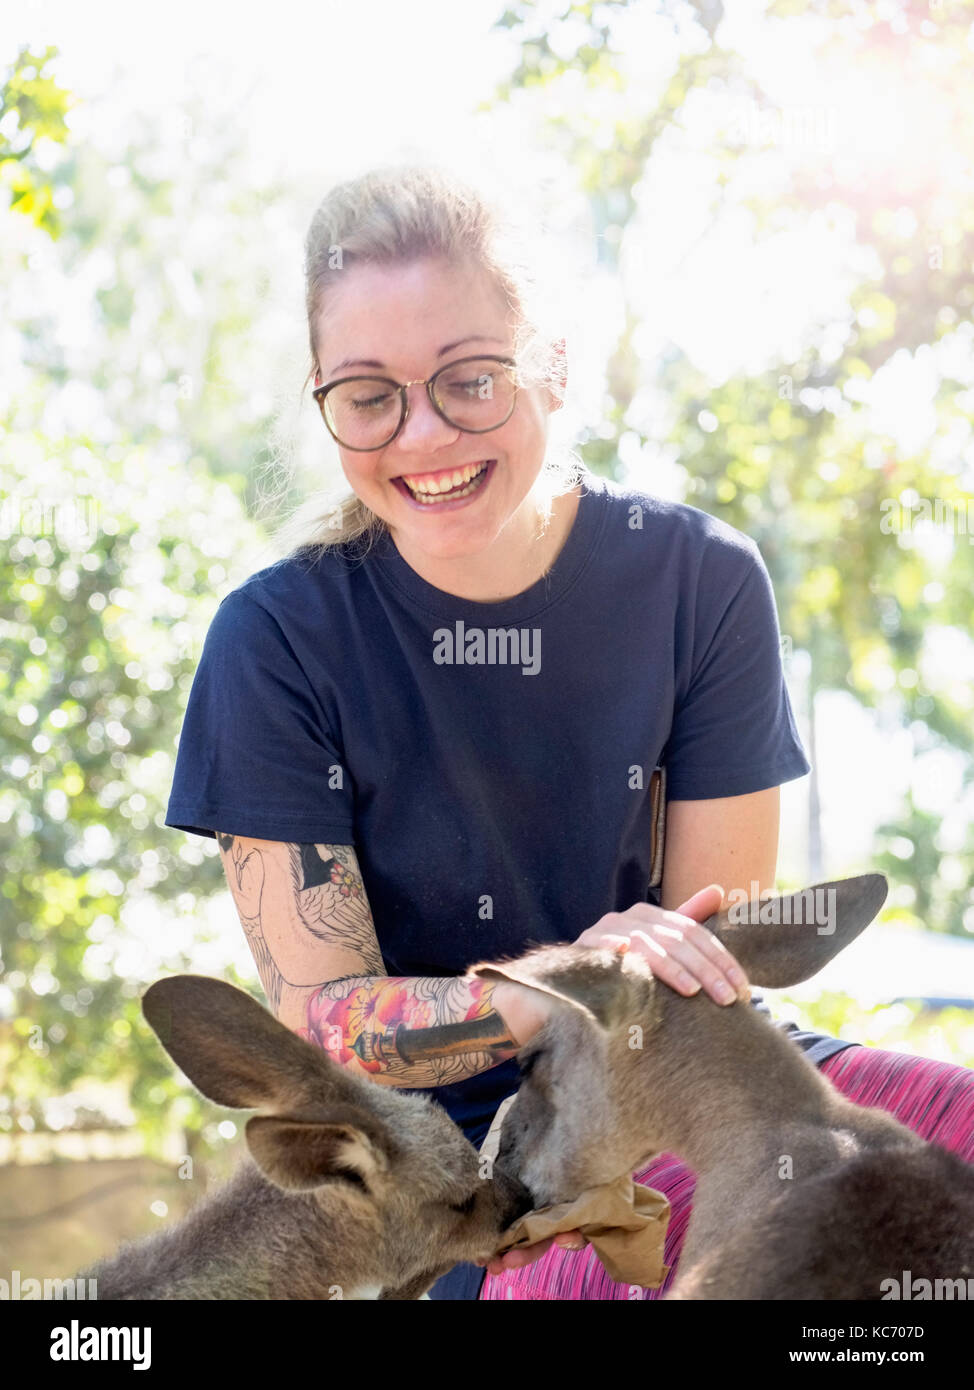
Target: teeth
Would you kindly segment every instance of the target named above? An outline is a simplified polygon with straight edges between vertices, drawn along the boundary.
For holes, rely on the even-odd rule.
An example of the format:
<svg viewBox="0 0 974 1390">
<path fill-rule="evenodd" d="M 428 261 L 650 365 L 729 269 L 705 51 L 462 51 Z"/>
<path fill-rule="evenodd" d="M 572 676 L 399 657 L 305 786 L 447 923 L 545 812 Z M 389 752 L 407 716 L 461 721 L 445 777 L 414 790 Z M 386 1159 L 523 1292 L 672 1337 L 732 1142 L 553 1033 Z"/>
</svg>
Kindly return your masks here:
<svg viewBox="0 0 974 1390">
<path fill-rule="evenodd" d="M 423 493 L 437 495 L 451 491 L 464 485 L 483 470 L 487 464 L 483 462 L 465 466 L 450 473 L 445 472 L 434 475 L 403 475 L 403 480 L 413 493 Z"/>
<path fill-rule="evenodd" d="M 479 483 L 481 477 L 486 472 L 488 461 L 465 466 L 450 473 L 445 472 L 435 475 L 403 475 L 403 481 L 418 501 L 431 501 L 435 498 L 448 493 L 454 494 L 459 497 L 468 495 Z"/>
</svg>

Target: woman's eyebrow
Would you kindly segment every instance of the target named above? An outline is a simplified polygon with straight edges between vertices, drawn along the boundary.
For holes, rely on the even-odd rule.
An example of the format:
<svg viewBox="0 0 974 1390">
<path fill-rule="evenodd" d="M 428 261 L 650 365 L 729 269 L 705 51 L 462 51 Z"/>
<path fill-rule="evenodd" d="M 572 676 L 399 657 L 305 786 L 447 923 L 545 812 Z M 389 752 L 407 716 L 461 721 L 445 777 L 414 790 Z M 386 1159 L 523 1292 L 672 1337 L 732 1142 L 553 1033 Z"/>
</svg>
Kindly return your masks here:
<svg viewBox="0 0 974 1390">
<path fill-rule="evenodd" d="M 502 343 L 506 340 L 492 335 L 471 335 L 441 347 L 436 355 L 440 358 L 457 348 L 471 342 L 480 341 Z M 385 364 L 380 361 L 372 359 L 344 359 L 333 367 L 330 375 L 351 367 L 363 367 L 379 369 L 384 369 Z"/>
<path fill-rule="evenodd" d="M 488 341 L 496 343 L 502 343 L 504 339 L 491 335 L 470 335 L 447 345 L 441 348 L 437 354 L 438 358 L 467 343 L 477 341 Z"/>
</svg>

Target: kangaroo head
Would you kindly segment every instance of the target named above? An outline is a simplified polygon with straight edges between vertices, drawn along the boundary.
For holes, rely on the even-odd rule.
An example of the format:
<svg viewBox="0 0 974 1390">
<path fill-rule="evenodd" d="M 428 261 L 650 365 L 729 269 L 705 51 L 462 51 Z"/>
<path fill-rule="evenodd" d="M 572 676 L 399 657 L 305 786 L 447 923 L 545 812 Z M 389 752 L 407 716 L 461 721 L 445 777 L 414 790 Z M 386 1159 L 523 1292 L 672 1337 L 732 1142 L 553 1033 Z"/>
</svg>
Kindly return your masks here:
<svg viewBox="0 0 974 1390">
<path fill-rule="evenodd" d="M 503 1123 L 497 1159 L 526 1182 L 538 1205 L 571 1200 L 585 1187 L 614 1180 L 670 1146 L 676 1131 L 666 1096 L 678 1095 L 681 1108 L 697 1102 L 707 1083 L 696 1061 L 719 1040 L 725 1077 L 733 1086 L 735 1047 L 746 1050 L 751 1028 L 767 1024 L 745 1004 L 719 1006 L 702 993 L 686 998 L 654 978 L 645 957 L 578 945 L 539 947 L 517 960 L 476 964 L 469 973 L 482 979 L 511 981 L 536 990 L 549 1003 L 548 1021 L 517 1055 L 523 1080 Z M 704 924 L 730 949 L 754 984 L 778 989 L 809 978 L 864 930 L 886 899 L 886 878 L 874 874 L 815 886 L 800 893 L 730 904 Z"/>
<path fill-rule="evenodd" d="M 361 1215 L 374 1230 L 377 1263 L 388 1286 L 404 1286 L 427 1271 L 442 1272 L 459 1261 L 489 1258 L 499 1246 L 501 1233 L 533 1205 L 525 1187 L 499 1167 L 483 1175 L 479 1155 L 443 1108 L 424 1095 L 411 1095 L 351 1075 L 323 1051 L 292 1032 L 249 995 L 222 980 L 184 974 L 155 982 L 143 996 L 143 1013 L 171 1057 L 202 1094 L 219 1105 L 261 1112 L 248 1120 L 244 1133 L 251 1155 L 266 1177 L 282 1190 L 311 1195 L 324 1210 L 334 1210 L 336 1202 Z"/>
</svg>

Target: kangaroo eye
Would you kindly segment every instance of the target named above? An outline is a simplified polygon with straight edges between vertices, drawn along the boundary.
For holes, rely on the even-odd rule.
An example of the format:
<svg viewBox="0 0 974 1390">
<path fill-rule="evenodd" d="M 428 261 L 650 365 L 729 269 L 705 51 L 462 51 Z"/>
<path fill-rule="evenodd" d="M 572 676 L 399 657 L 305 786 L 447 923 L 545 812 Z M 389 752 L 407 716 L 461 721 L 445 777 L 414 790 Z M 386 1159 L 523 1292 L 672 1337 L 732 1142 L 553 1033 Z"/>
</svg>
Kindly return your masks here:
<svg viewBox="0 0 974 1390">
<path fill-rule="evenodd" d="M 460 1215 L 466 1215 L 471 1213 L 476 1203 L 477 1194 L 474 1191 L 463 1203 L 457 1204 L 453 1204 L 450 1209 Z"/>
</svg>

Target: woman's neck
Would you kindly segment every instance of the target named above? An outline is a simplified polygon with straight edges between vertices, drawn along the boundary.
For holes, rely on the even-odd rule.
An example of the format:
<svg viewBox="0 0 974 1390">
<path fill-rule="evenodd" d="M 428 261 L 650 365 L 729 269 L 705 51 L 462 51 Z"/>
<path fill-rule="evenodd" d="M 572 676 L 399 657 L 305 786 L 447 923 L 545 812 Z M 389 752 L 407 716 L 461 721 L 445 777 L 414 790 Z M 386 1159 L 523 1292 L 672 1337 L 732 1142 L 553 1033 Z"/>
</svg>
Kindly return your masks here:
<svg viewBox="0 0 974 1390">
<path fill-rule="evenodd" d="M 445 592 L 469 601 L 491 603 L 515 597 L 537 583 L 554 564 L 574 524 L 579 503 L 580 489 L 579 485 L 553 499 L 548 525 L 542 532 L 543 513 L 535 498 L 530 496 L 488 549 L 473 555 L 443 558 L 403 549 L 394 532 L 393 539 L 404 560 L 426 582 Z"/>
</svg>

